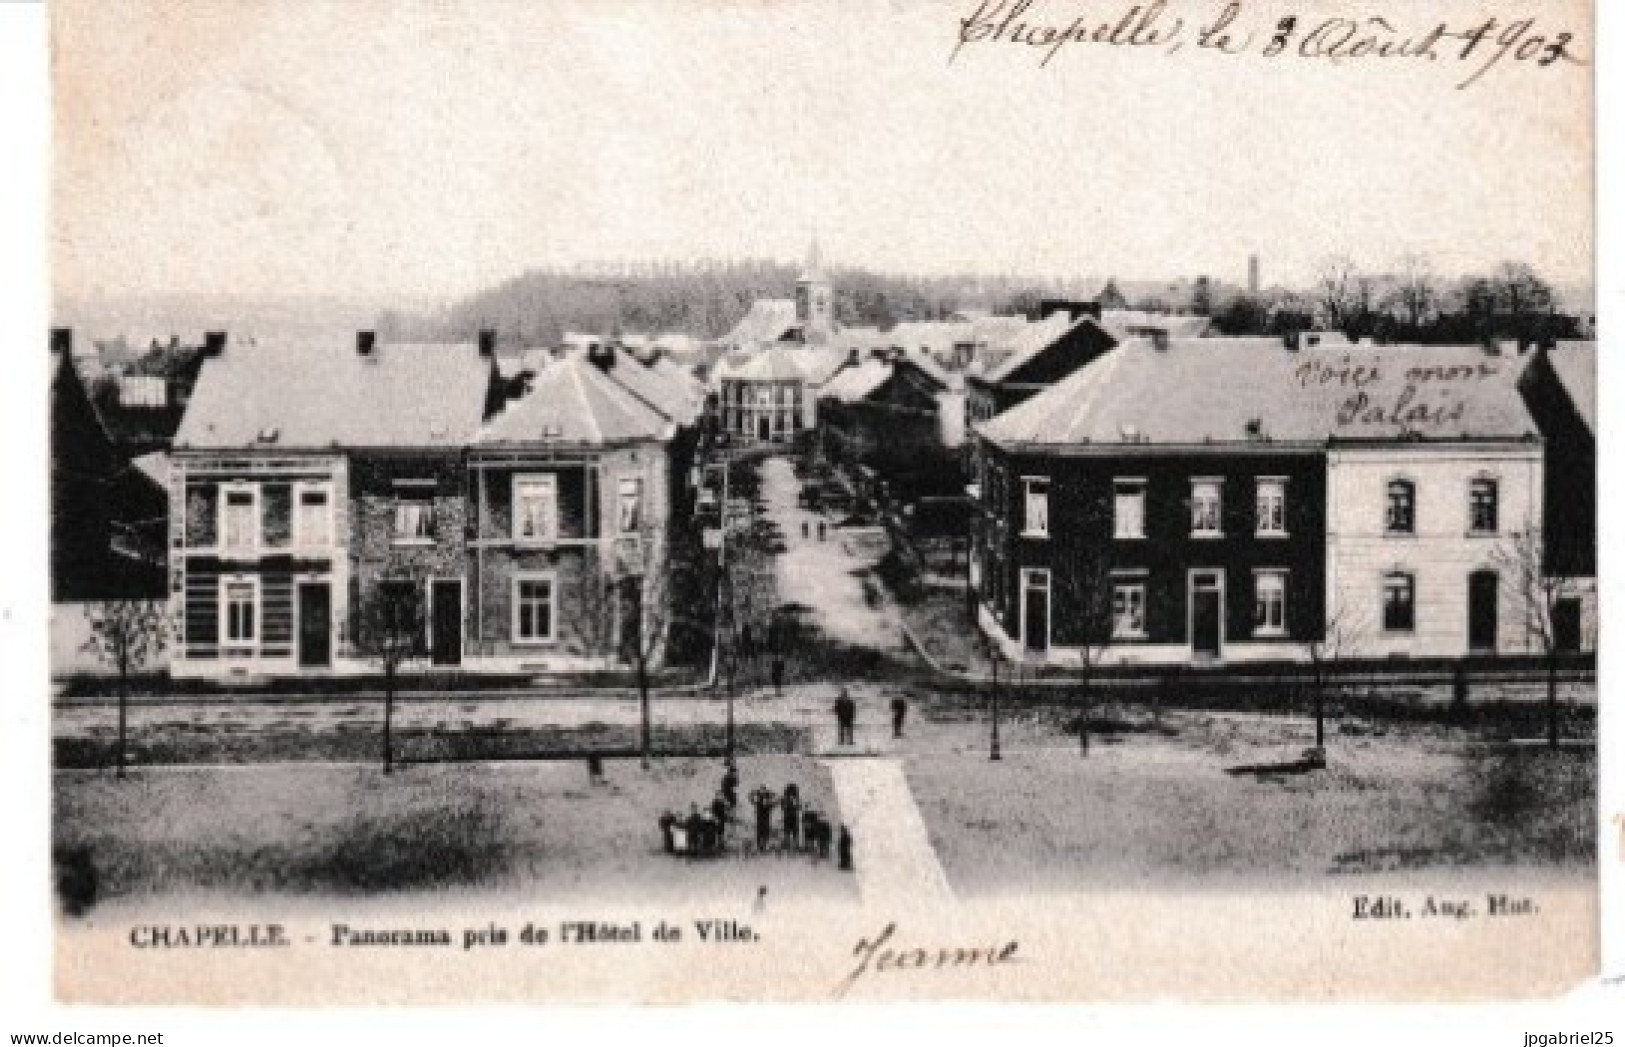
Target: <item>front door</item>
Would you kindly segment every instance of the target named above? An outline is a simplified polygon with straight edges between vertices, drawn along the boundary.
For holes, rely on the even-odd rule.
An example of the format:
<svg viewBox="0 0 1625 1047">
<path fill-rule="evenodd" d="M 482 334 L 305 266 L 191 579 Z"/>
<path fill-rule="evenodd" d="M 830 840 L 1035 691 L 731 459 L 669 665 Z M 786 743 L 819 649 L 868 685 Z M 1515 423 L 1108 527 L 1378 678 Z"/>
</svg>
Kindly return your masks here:
<svg viewBox="0 0 1625 1047">
<path fill-rule="evenodd" d="M 331 665 L 331 590 L 328 582 L 300 582 L 298 586 L 298 663 L 300 667 L 327 667 Z"/>
<path fill-rule="evenodd" d="M 1215 660 L 1220 657 L 1222 648 L 1223 594 L 1221 577 L 1216 571 L 1194 572 L 1191 578 L 1191 641 L 1193 657 Z"/>
<path fill-rule="evenodd" d="M 1582 606 L 1579 598 L 1561 597 L 1554 602 L 1552 617 L 1554 650 L 1561 652 L 1577 652 L 1581 650 L 1582 642 Z"/>
<path fill-rule="evenodd" d="M 1497 644 L 1497 602 L 1498 580 L 1495 571 L 1475 571 L 1468 578 L 1468 645 L 1470 650 L 1476 652 L 1493 652 Z"/>
<path fill-rule="evenodd" d="M 1048 651 L 1050 636 L 1050 579 L 1048 570 L 1031 569 L 1023 571 L 1023 627 L 1024 647 L 1029 653 L 1042 654 Z"/>
<path fill-rule="evenodd" d="M 459 580 L 434 580 L 432 584 L 431 600 L 432 604 L 432 629 L 431 660 L 434 665 L 451 666 L 460 665 L 462 648 L 462 587 Z"/>
</svg>

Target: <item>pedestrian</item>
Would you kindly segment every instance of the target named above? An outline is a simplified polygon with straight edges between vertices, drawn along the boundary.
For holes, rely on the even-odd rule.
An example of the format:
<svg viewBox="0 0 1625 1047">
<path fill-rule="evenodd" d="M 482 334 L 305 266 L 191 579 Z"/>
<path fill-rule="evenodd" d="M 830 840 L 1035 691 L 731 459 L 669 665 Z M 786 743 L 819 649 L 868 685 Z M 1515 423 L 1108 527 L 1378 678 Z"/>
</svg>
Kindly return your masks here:
<svg viewBox="0 0 1625 1047">
<path fill-rule="evenodd" d="M 783 815 L 782 826 L 782 844 L 785 849 L 793 850 L 798 848 L 800 843 L 800 822 L 801 804 L 797 787 L 793 783 L 786 786 L 781 803 L 781 810 Z"/>
<path fill-rule="evenodd" d="M 686 842 L 686 852 L 689 857 L 693 857 L 702 852 L 705 821 L 699 810 L 698 805 L 691 803 L 691 809 L 684 823 Z"/>
<path fill-rule="evenodd" d="M 838 868 L 843 871 L 851 871 L 853 867 L 852 853 L 853 843 L 853 838 L 847 826 L 843 825 L 840 832 L 838 847 Z"/>
<path fill-rule="evenodd" d="M 738 804 L 738 795 L 739 777 L 735 766 L 730 762 L 727 766 L 721 782 L 721 794 L 726 803 L 730 816 Z"/>
<path fill-rule="evenodd" d="M 753 915 L 765 915 L 768 889 L 765 885 L 759 886 L 752 908 Z"/>
<path fill-rule="evenodd" d="M 819 824 L 819 829 L 817 845 L 818 853 L 821 859 L 827 860 L 831 857 L 832 825 L 829 820 L 821 818 Z"/>
<path fill-rule="evenodd" d="M 854 745 L 854 724 L 856 713 L 856 706 L 845 688 L 842 688 L 834 705 L 834 712 L 837 720 L 839 745 Z"/>
<path fill-rule="evenodd" d="M 810 806 L 804 810 L 802 817 L 802 832 L 803 850 L 816 855 L 816 851 L 820 816 L 816 810 Z"/>
<path fill-rule="evenodd" d="M 713 800 L 710 806 L 710 813 L 711 817 L 720 829 L 725 830 L 729 814 L 729 808 L 726 800 L 720 792 Z"/>
<path fill-rule="evenodd" d="M 772 814 L 778 799 L 773 792 L 764 786 L 760 786 L 750 794 L 750 799 L 754 807 L 756 816 L 756 845 L 759 853 L 767 850 L 771 834 Z"/>
<path fill-rule="evenodd" d="M 782 695 L 782 690 L 785 668 L 784 658 L 775 656 L 771 665 L 772 682 L 776 698 Z"/>
<path fill-rule="evenodd" d="M 657 819 L 662 838 L 662 846 L 665 854 L 676 854 L 676 849 L 674 835 L 674 829 L 678 820 L 675 814 L 668 809 Z"/>
<path fill-rule="evenodd" d="M 817 535 L 818 541 L 822 542 L 825 541 L 826 531 L 826 526 L 825 521 L 819 520 L 817 524 Z"/>
<path fill-rule="evenodd" d="M 809 521 L 803 519 L 801 523 L 801 530 L 802 538 L 805 539 L 809 538 Z"/>
<path fill-rule="evenodd" d="M 604 780 L 602 757 L 598 754 L 590 754 L 587 758 L 587 765 L 590 783 L 594 785 L 602 784 Z"/>
<path fill-rule="evenodd" d="M 907 700 L 901 696 L 893 697 L 891 704 L 893 733 L 894 739 L 901 739 L 904 735 L 904 725 L 907 709 Z"/>
</svg>

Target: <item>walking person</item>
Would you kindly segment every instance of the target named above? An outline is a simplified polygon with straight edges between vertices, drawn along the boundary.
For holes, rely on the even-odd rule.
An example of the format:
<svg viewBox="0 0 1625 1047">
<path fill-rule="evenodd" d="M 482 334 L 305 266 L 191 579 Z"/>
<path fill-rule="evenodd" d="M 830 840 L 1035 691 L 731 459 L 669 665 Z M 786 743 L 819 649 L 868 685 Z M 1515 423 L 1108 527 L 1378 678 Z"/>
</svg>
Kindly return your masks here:
<svg viewBox="0 0 1625 1047">
<path fill-rule="evenodd" d="M 818 812 L 814 808 L 808 807 L 802 814 L 802 849 L 817 856 L 817 842 L 820 819 Z"/>
<path fill-rule="evenodd" d="M 675 814 L 668 809 L 657 819 L 662 838 L 662 844 L 663 852 L 669 855 L 676 854 L 674 830 L 678 820 Z"/>
<path fill-rule="evenodd" d="M 797 787 L 793 783 L 786 786 L 781 802 L 782 820 L 782 846 L 789 850 L 797 849 L 800 844 L 800 824 L 801 804 Z"/>
<path fill-rule="evenodd" d="M 854 728 L 856 713 L 856 706 L 845 688 L 842 688 L 834 705 L 834 712 L 837 720 L 838 734 L 838 745 L 854 745 Z"/>
<path fill-rule="evenodd" d="M 749 796 L 755 810 L 756 845 L 758 852 L 766 852 L 771 836 L 772 815 L 778 799 L 772 791 L 764 786 L 759 786 Z"/>
<path fill-rule="evenodd" d="M 738 804 L 738 795 L 739 777 L 735 766 L 730 762 L 727 766 L 721 781 L 721 795 L 725 802 L 730 816 Z"/>
<path fill-rule="evenodd" d="M 904 735 L 904 726 L 907 710 L 907 700 L 901 695 L 893 698 L 891 704 L 893 735 L 893 739 L 902 739 Z"/>
<path fill-rule="evenodd" d="M 819 542 L 825 541 L 826 529 L 825 521 L 820 519 L 817 524 L 817 537 Z"/>
<path fill-rule="evenodd" d="M 847 826 L 843 824 L 840 831 L 839 841 L 837 846 L 838 858 L 838 868 L 843 871 L 853 871 L 853 865 L 852 853 L 853 847 L 853 838 Z"/>
</svg>

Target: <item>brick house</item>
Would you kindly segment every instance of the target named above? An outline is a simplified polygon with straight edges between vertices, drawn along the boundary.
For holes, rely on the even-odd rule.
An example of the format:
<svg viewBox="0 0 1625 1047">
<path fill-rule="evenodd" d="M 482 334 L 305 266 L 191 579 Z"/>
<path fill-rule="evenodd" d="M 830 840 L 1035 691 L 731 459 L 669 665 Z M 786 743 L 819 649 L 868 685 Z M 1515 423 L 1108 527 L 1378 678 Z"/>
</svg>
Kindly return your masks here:
<svg viewBox="0 0 1625 1047">
<path fill-rule="evenodd" d="M 365 671 L 358 620 L 360 603 L 376 585 L 406 585 L 432 608 L 437 597 L 443 601 L 426 641 L 439 655 L 454 648 L 462 628 L 445 604 L 464 567 L 460 455 L 482 422 L 493 367 L 475 345 L 379 345 L 370 332 L 361 332 L 352 348 L 230 350 L 206 362 L 174 444 L 170 480 L 170 597 L 176 632 L 171 665 L 173 675 L 248 676 Z"/>
<path fill-rule="evenodd" d="M 975 565 L 982 628 L 1012 657 L 1064 663 L 1092 653 L 1101 662 L 1179 663 L 1299 660 L 1337 631 L 1341 657 L 1458 656 L 1473 652 L 1529 650 L 1529 640 L 1495 565 L 1513 531 L 1540 526 L 1542 442 L 1516 388 L 1521 361 L 1490 357 L 1474 346 L 1294 351 L 1271 339 L 1136 339 L 979 428 L 985 479 Z"/>
<path fill-rule="evenodd" d="M 524 672 L 614 665 L 629 642 L 662 629 L 670 596 L 665 583 L 674 497 L 671 446 L 678 429 L 676 422 L 605 373 L 615 367 L 643 367 L 632 360 L 613 364 L 576 355 L 539 371 L 530 389 L 490 419 L 470 448 L 472 656 L 487 668 Z"/>
</svg>

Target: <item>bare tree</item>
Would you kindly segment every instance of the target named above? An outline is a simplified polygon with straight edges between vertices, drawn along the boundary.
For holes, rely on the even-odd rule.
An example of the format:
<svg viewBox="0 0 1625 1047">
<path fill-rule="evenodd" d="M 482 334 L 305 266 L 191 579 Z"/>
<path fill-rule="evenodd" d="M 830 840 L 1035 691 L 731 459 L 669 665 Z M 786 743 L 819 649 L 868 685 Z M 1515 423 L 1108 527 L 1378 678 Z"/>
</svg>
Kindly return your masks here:
<svg viewBox="0 0 1625 1047">
<path fill-rule="evenodd" d="M 1582 594 L 1576 579 L 1546 572 L 1545 540 L 1539 527 L 1528 526 L 1524 530 L 1511 532 L 1494 550 L 1490 559 L 1507 579 L 1515 613 L 1523 618 L 1528 639 L 1536 647 L 1544 662 L 1546 674 L 1547 740 L 1550 747 L 1556 750 L 1560 741 L 1557 692 L 1557 676 L 1564 638 L 1558 627 L 1560 607 L 1567 601 L 1580 599 Z"/>
<path fill-rule="evenodd" d="M 384 707 L 382 757 L 384 774 L 390 774 L 393 768 L 393 711 L 400 669 L 411 661 L 426 655 L 426 617 L 423 596 L 423 580 L 407 576 L 378 578 L 365 592 L 359 614 L 358 650 L 376 664 L 382 672 L 384 685 Z"/>
<path fill-rule="evenodd" d="M 1322 312 L 1328 327 L 1335 330 L 1343 330 L 1348 326 L 1357 311 L 1361 292 L 1360 277 L 1353 261 L 1347 255 L 1336 255 L 1323 260 L 1315 281 L 1315 301 Z"/>
<path fill-rule="evenodd" d="M 1358 655 L 1367 630 L 1366 617 L 1355 612 L 1351 605 L 1341 604 L 1328 614 L 1319 636 L 1305 642 L 1303 647 L 1311 668 L 1311 695 L 1315 720 L 1315 748 L 1320 758 L 1324 759 L 1325 737 L 1325 707 L 1331 669 L 1344 659 Z"/>
<path fill-rule="evenodd" d="M 1143 622 L 1144 607 L 1134 608 L 1125 602 L 1132 598 L 1125 593 L 1123 606 L 1118 606 L 1117 592 L 1105 543 L 1076 540 L 1064 544 L 1059 558 L 1056 594 L 1059 598 L 1058 608 L 1068 634 L 1062 640 L 1068 648 L 1075 647 L 1079 658 L 1076 677 L 1080 755 L 1088 755 L 1088 721 L 1091 711 L 1096 672 L 1121 623 L 1124 631 L 1133 629 L 1132 620 L 1137 613 Z"/>
<path fill-rule="evenodd" d="M 1401 257 L 1389 298 L 1389 306 L 1414 333 L 1433 315 L 1439 300 L 1439 290 L 1430 262 L 1424 255 L 1409 253 Z"/>
<path fill-rule="evenodd" d="M 166 642 L 168 626 L 164 608 L 156 602 L 136 599 L 118 599 L 94 603 L 89 610 L 90 634 L 82 647 L 117 672 L 117 736 L 115 760 L 117 778 L 125 777 L 127 761 L 127 713 L 129 677 L 161 652 Z"/>
</svg>

